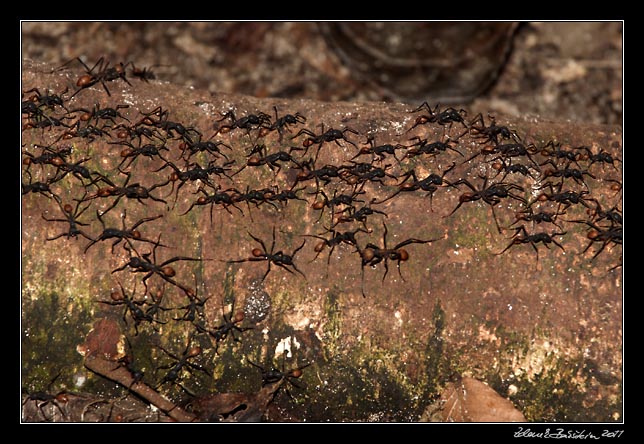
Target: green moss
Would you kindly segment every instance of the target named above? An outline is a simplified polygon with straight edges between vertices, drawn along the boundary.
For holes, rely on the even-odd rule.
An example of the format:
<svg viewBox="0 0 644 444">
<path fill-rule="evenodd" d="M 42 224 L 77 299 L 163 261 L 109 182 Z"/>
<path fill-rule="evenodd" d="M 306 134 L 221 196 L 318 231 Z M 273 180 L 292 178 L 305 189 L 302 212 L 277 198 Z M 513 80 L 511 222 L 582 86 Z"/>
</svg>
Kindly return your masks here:
<svg viewBox="0 0 644 444">
<path fill-rule="evenodd" d="M 40 391 L 56 391 L 51 385 L 55 378 L 56 387 L 74 389 L 74 382 L 73 377 L 83 368 L 82 357 L 76 350 L 77 345 L 84 342 L 84 336 L 91 326 L 92 314 L 83 304 L 79 304 L 71 298 L 52 292 L 41 293 L 36 301 L 23 303 L 22 314 L 22 339 L 21 343 L 22 363 L 22 380 L 23 388 L 29 392 Z"/>
</svg>

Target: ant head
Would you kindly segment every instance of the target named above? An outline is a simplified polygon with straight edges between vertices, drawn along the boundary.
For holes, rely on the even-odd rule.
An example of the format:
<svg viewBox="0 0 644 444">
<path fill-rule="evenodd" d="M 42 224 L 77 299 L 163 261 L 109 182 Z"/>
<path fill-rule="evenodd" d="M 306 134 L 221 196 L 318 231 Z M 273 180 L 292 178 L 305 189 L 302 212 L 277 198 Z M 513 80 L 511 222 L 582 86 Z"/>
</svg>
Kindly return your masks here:
<svg viewBox="0 0 644 444">
<path fill-rule="evenodd" d="M 406 250 L 401 248 L 401 249 L 396 250 L 396 252 L 398 256 L 398 260 L 401 261 L 407 261 L 409 258 L 409 254 Z"/>
<path fill-rule="evenodd" d="M 63 207 L 63 211 L 68 214 L 71 214 L 73 212 L 73 208 L 71 204 L 65 204 Z"/>
<path fill-rule="evenodd" d="M 258 248 L 254 248 L 251 252 L 251 254 L 255 257 L 260 257 L 264 255 L 264 252 L 260 249 Z"/>
<path fill-rule="evenodd" d="M 122 292 L 116 290 L 111 292 L 110 297 L 112 300 L 116 302 L 123 301 L 125 298 Z"/>
<path fill-rule="evenodd" d="M 592 240 L 596 239 L 599 236 L 600 232 L 594 229 L 592 229 L 588 231 L 587 236 L 588 239 Z"/>
<path fill-rule="evenodd" d="M 259 156 L 254 155 L 250 157 L 249 157 L 247 161 L 247 165 L 252 166 L 256 166 L 260 165 L 260 161 L 261 161 Z"/>
<path fill-rule="evenodd" d="M 120 156 L 124 158 L 125 158 L 132 155 L 133 151 L 133 149 L 131 148 L 125 148 L 120 152 Z"/>
<path fill-rule="evenodd" d="M 549 196 L 545 193 L 541 193 L 537 198 L 538 201 L 543 202 L 547 201 L 549 200 Z"/>
<path fill-rule="evenodd" d="M 186 351 L 186 355 L 184 355 L 188 358 L 197 356 L 202 353 L 202 348 L 199 346 L 193 346 L 195 347 L 191 347 Z"/>
<path fill-rule="evenodd" d="M 168 277 L 172 277 L 176 275 L 176 271 L 170 266 L 165 266 L 161 268 L 161 272 L 164 273 L 162 274 Z"/>
<path fill-rule="evenodd" d="M 324 208 L 325 206 L 325 202 L 323 201 L 317 201 L 319 202 L 314 202 L 311 206 L 312 208 L 316 210 L 320 210 Z"/>
<path fill-rule="evenodd" d="M 326 243 L 325 241 L 321 240 L 314 246 L 314 251 L 317 253 L 319 253 L 325 249 Z"/>
<path fill-rule="evenodd" d="M 242 322 L 245 318 L 245 316 L 244 312 L 240 310 L 236 312 L 233 318 L 233 323 L 238 323 Z"/>
<path fill-rule="evenodd" d="M 87 74 L 82 76 L 76 81 L 76 86 L 81 87 L 81 88 L 86 87 L 93 83 L 96 79 L 97 78 L 91 75 Z"/>
</svg>

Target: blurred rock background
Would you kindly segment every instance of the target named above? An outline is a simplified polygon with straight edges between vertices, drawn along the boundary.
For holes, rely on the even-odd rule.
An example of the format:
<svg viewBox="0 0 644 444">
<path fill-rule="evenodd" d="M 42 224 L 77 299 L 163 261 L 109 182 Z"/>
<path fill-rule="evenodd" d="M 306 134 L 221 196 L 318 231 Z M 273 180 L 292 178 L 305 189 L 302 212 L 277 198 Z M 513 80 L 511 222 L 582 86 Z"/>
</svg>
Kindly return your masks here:
<svg viewBox="0 0 644 444">
<path fill-rule="evenodd" d="M 466 105 L 471 109 L 522 117 L 534 115 L 547 120 L 567 120 L 598 124 L 622 124 L 622 22 L 614 22 L 312 22 L 23 22 L 22 27 L 22 57 L 58 65 L 79 56 L 90 68 L 101 56 L 113 62 L 130 61 L 140 68 L 149 67 L 158 79 L 211 91 L 264 97 L 301 98 L 328 101 L 395 101 L 417 105 L 423 102 Z"/>
</svg>

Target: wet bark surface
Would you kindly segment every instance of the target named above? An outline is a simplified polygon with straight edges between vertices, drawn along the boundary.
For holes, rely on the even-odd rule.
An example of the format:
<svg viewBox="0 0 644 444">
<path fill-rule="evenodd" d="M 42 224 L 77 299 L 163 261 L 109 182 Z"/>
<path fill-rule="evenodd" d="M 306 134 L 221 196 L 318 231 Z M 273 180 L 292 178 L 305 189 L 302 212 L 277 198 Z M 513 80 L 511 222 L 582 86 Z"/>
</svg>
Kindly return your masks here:
<svg viewBox="0 0 644 444">
<path fill-rule="evenodd" d="M 444 408 L 440 395 L 464 377 L 483 381 L 514 405 L 528 421 L 619 421 L 622 411 L 621 127 L 496 116 L 474 123 L 474 109 L 453 110 L 465 123 L 416 120 L 434 116 L 448 107 L 425 109 L 398 103 L 328 102 L 255 97 L 193 89 L 155 80 L 144 82 L 131 76 L 107 82 L 80 89 L 76 82 L 85 71 L 77 64 L 51 72 L 56 66 L 25 61 L 22 89 L 63 95 L 66 109 L 41 107 L 47 117 L 23 116 L 22 277 L 23 420 L 28 421 L 393 421 L 448 420 L 449 414 L 426 414 Z M 243 117 L 266 113 L 265 128 L 285 114 L 304 116 L 281 132 L 234 127 Z M 109 227 L 137 226 L 141 236 L 116 243 L 111 238 L 92 243 Z M 475 129 L 495 123 L 517 133 L 495 144 Z M 177 175 L 198 165 L 227 168 L 203 181 Z M 289 150 L 293 159 L 252 166 L 248 159 Z M 139 184 L 153 197 L 118 197 L 113 189 Z M 127 126 L 153 129 L 153 138 L 140 140 L 119 133 Z M 68 157 L 42 164 L 33 160 L 51 151 L 72 148 Z M 316 143 L 314 139 L 330 128 L 344 130 L 344 140 Z M 323 244 L 335 234 L 355 231 L 356 244 Z M 171 268 L 149 274 L 132 266 L 132 258 Z M 161 155 L 131 157 L 133 150 L 147 144 L 162 146 Z M 501 154 L 498 145 L 517 143 L 529 148 L 528 155 Z M 104 108 L 117 108 L 119 116 L 103 120 L 82 115 Z M 181 123 L 188 136 L 150 124 L 146 120 Z M 71 211 L 87 238 L 67 236 Z M 77 131 L 93 123 L 106 133 L 83 139 Z M 369 147 L 399 145 L 394 155 L 369 153 Z M 527 220 L 538 212 L 556 213 L 554 223 Z M 215 142 L 216 149 L 190 151 L 196 140 Z M 88 168 L 91 179 L 64 168 L 73 164 Z M 51 192 L 30 192 L 36 182 L 49 182 Z M 362 207 L 376 211 L 362 220 L 350 220 Z M 528 175 L 502 169 L 524 164 Z M 437 184 L 420 183 L 433 173 L 442 178 Z M 234 198 L 231 204 L 213 198 L 218 192 Z M 575 202 L 554 200 L 566 190 Z M 433 142 L 449 143 L 445 149 L 425 148 Z M 497 193 L 480 193 L 495 185 L 505 188 Z M 265 145 L 265 153 L 249 155 L 257 145 Z M 59 118 L 72 128 L 47 124 Z M 296 198 L 275 199 L 290 189 Z M 380 167 L 385 176 L 368 175 Z M 338 198 L 352 195 L 348 205 Z"/>
</svg>

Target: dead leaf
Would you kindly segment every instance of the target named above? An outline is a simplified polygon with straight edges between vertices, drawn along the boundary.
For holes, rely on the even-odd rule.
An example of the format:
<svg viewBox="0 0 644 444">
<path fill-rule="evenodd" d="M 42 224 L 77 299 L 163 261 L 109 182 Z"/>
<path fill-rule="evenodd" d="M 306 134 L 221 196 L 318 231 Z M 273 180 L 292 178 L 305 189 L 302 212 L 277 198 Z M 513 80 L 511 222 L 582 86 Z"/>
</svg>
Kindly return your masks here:
<svg viewBox="0 0 644 444">
<path fill-rule="evenodd" d="M 443 402 L 442 417 L 443 422 L 526 422 L 524 415 L 507 399 L 501 396 L 486 384 L 473 378 L 463 377 L 460 382 L 450 384 L 443 393 L 441 398 Z"/>
<path fill-rule="evenodd" d="M 84 344 L 77 345 L 77 351 L 83 356 L 99 357 L 111 361 L 118 361 L 126 356 L 125 337 L 122 333 L 118 324 L 114 319 L 102 318 L 94 323 L 92 330 L 88 334 Z"/>
</svg>

